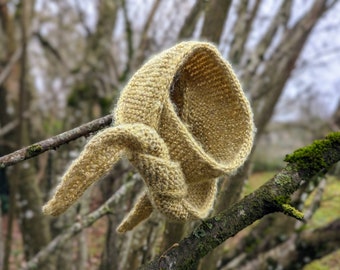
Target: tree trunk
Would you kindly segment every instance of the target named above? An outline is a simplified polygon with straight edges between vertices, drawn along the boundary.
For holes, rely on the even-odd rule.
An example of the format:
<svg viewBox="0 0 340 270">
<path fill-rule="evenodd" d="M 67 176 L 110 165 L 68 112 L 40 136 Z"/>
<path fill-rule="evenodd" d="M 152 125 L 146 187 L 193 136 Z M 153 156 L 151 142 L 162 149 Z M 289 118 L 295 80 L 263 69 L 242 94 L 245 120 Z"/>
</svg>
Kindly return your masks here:
<svg viewBox="0 0 340 270">
<path fill-rule="evenodd" d="M 253 22 L 258 10 L 261 1 L 256 0 L 254 5 L 251 9 L 251 11 L 248 11 L 249 7 L 248 8 L 249 2 L 248 0 L 241 0 L 239 4 L 237 12 L 237 19 L 234 24 L 234 26 L 232 30 L 233 36 L 230 47 L 229 52 L 229 60 L 234 64 L 239 64 L 241 59 L 244 55 L 245 45 L 250 35 L 251 29 Z"/>
<path fill-rule="evenodd" d="M 198 21 L 201 15 L 205 9 L 208 3 L 208 1 L 204 0 L 197 0 L 186 19 L 179 33 L 178 39 L 180 40 L 184 39 L 188 39 L 192 37 Z"/>
<path fill-rule="evenodd" d="M 22 163 L 19 167 L 16 174 L 17 184 L 18 198 L 16 202 L 18 207 L 21 231 L 22 233 L 26 260 L 32 257 L 51 241 L 50 236 L 49 225 L 46 217 L 41 213 L 42 201 L 42 196 L 35 178 L 36 172 L 34 164 L 28 161 Z M 28 33 L 30 7 L 28 1 L 22 1 L 21 18 L 22 42 L 23 50 L 19 68 L 20 72 L 19 83 L 19 106 L 18 110 L 19 114 L 19 126 L 17 132 L 19 146 L 25 145 L 29 145 L 31 142 L 30 136 L 32 129 L 30 122 L 25 120 L 23 117 L 24 112 L 30 109 L 31 91 L 28 83 L 27 70 L 27 55 Z M 45 269 L 54 269 L 53 257 L 50 257 L 48 261 L 42 266 Z"/>
<path fill-rule="evenodd" d="M 205 13 L 205 17 L 201 35 L 201 38 L 206 39 L 217 44 L 219 43 L 227 16 L 232 2 L 231 0 L 213 0 L 209 2 L 207 9 Z"/>
<path fill-rule="evenodd" d="M 35 181 L 35 171 L 31 162 L 25 162 L 18 171 L 18 190 L 19 194 L 18 203 L 18 208 L 21 227 L 23 235 L 25 255 L 28 260 L 50 242 L 49 226 L 46 217 L 43 216 L 41 210 L 42 204 L 41 193 Z"/>
</svg>

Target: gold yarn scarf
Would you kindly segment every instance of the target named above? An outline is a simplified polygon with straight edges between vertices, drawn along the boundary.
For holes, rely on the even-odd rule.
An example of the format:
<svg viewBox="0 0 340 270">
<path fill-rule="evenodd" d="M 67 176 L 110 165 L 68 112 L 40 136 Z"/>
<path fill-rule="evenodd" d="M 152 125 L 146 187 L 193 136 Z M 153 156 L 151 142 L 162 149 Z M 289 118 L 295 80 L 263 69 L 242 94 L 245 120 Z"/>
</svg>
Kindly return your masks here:
<svg viewBox="0 0 340 270">
<path fill-rule="evenodd" d="M 143 178 L 147 188 L 128 215 L 118 227 L 117 232 L 125 232 L 132 229 L 156 209 L 169 219 L 181 221 L 206 217 L 212 208 L 216 194 L 216 178 L 224 174 L 231 174 L 244 163 L 252 147 L 254 129 L 251 108 L 231 67 L 212 44 L 200 42 L 183 42 L 152 58 L 136 72 L 122 92 L 114 112 L 115 124 L 94 136 L 87 144 L 83 151 L 66 172 L 53 197 L 42 209 L 45 214 L 58 215 L 63 212 L 79 198 L 90 185 L 110 170 L 115 162 L 123 155 L 136 167 Z"/>
</svg>

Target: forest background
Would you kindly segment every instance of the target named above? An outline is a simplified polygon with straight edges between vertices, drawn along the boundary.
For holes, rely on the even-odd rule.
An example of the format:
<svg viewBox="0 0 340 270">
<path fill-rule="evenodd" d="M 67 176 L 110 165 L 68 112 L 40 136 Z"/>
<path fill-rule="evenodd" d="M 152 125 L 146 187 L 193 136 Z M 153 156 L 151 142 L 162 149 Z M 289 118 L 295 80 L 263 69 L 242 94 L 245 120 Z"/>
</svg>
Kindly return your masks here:
<svg viewBox="0 0 340 270">
<path fill-rule="evenodd" d="M 232 64 L 254 111 L 257 133 L 253 152 L 243 168 L 234 177 L 219 179 L 220 193 L 215 206 L 215 214 L 236 202 L 265 182 L 285 166 L 284 156 L 296 149 L 339 129 L 340 123 L 340 15 L 340 2 L 335 0 L 289 0 L 285 1 L 263 0 L 187 0 L 183 1 L 147 0 L 132 1 L 124 0 L 53 0 L 0 0 L 0 156 L 12 153 L 16 150 L 53 136 L 109 114 L 114 106 L 121 90 L 137 69 L 154 54 L 183 40 L 203 40 L 215 43 L 224 57 Z M 89 190 L 76 206 L 56 220 L 42 215 L 41 206 L 49 197 L 68 164 L 77 156 L 91 134 L 85 136 L 26 161 L 0 169 L 1 222 L 0 231 L 0 269 L 56 269 L 136 269 L 169 248 L 191 232 L 198 223 L 182 224 L 171 223 L 156 215 L 132 232 L 117 236 L 115 229 L 130 207 L 144 184 L 127 161 L 122 161 L 106 176 Z M 293 204 L 308 215 L 307 223 L 302 223 L 280 213 L 268 215 L 224 243 L 199 261 L 198 269 L 303 269 L 335 269 L 340 263 L 339 243 L 340 219 L 340 166 L 334 166 L 326 176 L 314 178 L 308 185 L 302 186 L 292 199 Z M 87 215 L 113 195 L 119 196 L 112 207 L 114 214 L 108 212 L 89 227 L 83 226 L 78 232 L 70 231 L 75 224 L 85 224 Z M 110 125 L 107 119 L 100 127 Z M 301 250 L 302 241 L 308 248 Z M 325 233 L 332 233 L 330 238 L 325 238 Z"/>
</svg>

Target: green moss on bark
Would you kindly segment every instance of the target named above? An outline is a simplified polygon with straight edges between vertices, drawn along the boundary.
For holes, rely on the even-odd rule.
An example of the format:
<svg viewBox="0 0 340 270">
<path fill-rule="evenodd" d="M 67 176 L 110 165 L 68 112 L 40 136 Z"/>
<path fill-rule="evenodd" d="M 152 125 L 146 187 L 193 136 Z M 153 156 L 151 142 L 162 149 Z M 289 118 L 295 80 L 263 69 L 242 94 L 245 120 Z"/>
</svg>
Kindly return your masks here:
<svg viewBox="0 0 340 270">
<path fill-rule="evenodd" d="M 37 153 L 40 153 L 42 150 L 42 146 L 37 144 L 35 144 L 31 145 L 31 146 L 27 148 L 27 156 L 31 156 Z"/>
<path fill-rule="evenodd" d="M 332 161 L 332 151 L 327 151 L 330 149 L 340 149 L 340 132 L 334 132 L 329 134 L 326 138 L 322 140 L 318 140 L 314 141 L 311 145 L 301 148 L 286 156 L 284 160 L 289 163 L 293 164 L 297 167 L 298 171 L 308 178 L 317 174 L 321 171 L 329 168 L 332 164 L 331 159 Z M 324 154 L 327 153 L 327 155 Z"/>
<path fill-rule="evenodd" d="M 275 202 L 277 203 L 278 207 L 282 209 L 283 213 L 287 215 L 295 218 L 299 220 L 302 220 L 304 216 L 304 214 L 290 204 L 290 197 L 282 196 L 277 196 L 279 197 L 275 198 Z"/>
<path fill-rule="evenodd" d="M 280 205 L 282 206 L 284 213 L 290 216 L 294 217 L 299 220 L 302 220 L 304 218 L 304 214 L 297 209 L 292 206 L 289 204 L 284 204 Z"/>
</svg>

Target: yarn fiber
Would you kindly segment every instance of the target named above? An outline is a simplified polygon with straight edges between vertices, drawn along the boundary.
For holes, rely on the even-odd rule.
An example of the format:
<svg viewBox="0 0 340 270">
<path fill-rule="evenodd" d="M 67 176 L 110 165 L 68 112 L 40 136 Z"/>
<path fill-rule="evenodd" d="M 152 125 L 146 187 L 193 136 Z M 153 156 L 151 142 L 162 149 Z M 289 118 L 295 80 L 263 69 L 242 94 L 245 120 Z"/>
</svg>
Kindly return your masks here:
<svg viewBox="0 0 340 270">
<path fill-rule="evenodd" d="M 114 111 L 115 125 L 97 134 L 88 142 L 83 151 L 66 172 L 53 197 L 43 208 L 44 214 L 59 215 L 77 200 L 90 185 L 110 170 L 121 157 L 125 156 L 140 173 L 147 187 L 133 208 L 117 229 L 118 232 L 125 232 L 132 229 L 156 209 L 171 220 L 183 221 L 206 217 L 212 208 L 216 194 L 216 178 L 224 174 L 231 174 L 244 163 L 252 147 L 254 131 L 252 111 L 239 82 L 230 65 L 223 58 L 212 44 L 201 42 L 182 42 L 152 58 L 136 72 L 122 92 Z"/>
</svg>

